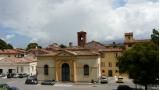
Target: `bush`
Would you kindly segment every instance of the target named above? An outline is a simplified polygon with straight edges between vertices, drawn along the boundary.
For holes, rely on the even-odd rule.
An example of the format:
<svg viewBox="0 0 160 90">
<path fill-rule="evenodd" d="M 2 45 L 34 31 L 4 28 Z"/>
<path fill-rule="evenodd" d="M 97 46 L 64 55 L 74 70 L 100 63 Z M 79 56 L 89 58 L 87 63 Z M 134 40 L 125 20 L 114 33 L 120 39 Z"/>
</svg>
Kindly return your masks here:
<svg viewBox="0 0 160 90">
<path fill-rule="evenodd" d="M 132 90 L 129 86 L 125 85 L 119 85 L 117 89 L 118 90 Z"/>
</svg>

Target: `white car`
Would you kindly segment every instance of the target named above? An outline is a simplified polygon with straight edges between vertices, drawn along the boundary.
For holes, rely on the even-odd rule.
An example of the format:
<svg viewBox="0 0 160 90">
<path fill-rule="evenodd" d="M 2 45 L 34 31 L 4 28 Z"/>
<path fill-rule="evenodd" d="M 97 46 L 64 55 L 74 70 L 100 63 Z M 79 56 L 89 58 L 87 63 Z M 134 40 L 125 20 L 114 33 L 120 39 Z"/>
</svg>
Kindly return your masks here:
<svg viewBox="0 0 160 90">
<path fill-rule="evenodd" d="M 119 83 L 123 83 L 124 82 L 122 77 L 118 77 L 118 80 L 115 82 Z"/>
<path fill-rule="evenodd" d="M 14 78 L 18 78 L 20 76 L 18 74 L 14 74 L 13 77 Z"/>
<path fill-rule="evenodd" d="M 108 80 L 106 76 L 101 76 L 100 79 L 100 83 L 108 83 Z"/>
</svg>

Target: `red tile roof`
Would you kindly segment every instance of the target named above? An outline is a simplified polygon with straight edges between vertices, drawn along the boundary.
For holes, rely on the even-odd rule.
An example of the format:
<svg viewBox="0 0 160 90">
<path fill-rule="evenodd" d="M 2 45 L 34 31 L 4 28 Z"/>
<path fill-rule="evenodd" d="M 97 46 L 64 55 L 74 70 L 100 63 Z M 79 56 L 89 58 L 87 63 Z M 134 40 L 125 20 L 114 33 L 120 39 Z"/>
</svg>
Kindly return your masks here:
<svg viewBox="0 0 160 90">
<path fill-rule="evenodd" d="M 106 49 L 105 45 L 100 43 L 101 42 L 94 41 L 90 41 L 92 42 L 88 42 L 86 45 L 87 48 L 96 49 Z"/>
<path fill-rule="evenodd" d="M 122 52 L 124 50 L 120 48 L 110 48 L 108 49 L 104 49 L 98 50 L 101 52 Z"/>
<path fill-rule="evenodd" d="M 7 58 L 1 59 L 0 62 L 4 62 L 15 63 L 26 63 L 35 62 L 37 60 L 31 57 L 18 58 L 14 57 L 16 58 L 11 57 L 13 58 L 9 57 Z"/>
<path fill-rule="evenodd" d="M 72 50 L 68 50 L 66 49 L 64 50 L 58 51 L 47 54 L 37 55 L 40 56 L 55 56 L 59 54 L 60 53 L 64 52 L 77 56 L 95 56 L 100 55 L 100 53 L 93 51 L 92 51 L 88 49 L 82 49 L 74 50 L 76 49 Z"/>
<path fill-rule="evenodd" d="M 124 44 L 131 44 L 142 43 L 146 43 L 151 41 L 151 39 L 145 39 L 141 40 L 135 40 L 127 42 L 124 42 Z"/>
<path fill-rule="evenodd" d="M 42 54 L 47 54 L 53 52 L 45 49 L 32 49 L 28 51 L 27 50 L 27 54 L 32 54 L 36 56 Z"/>
<path fill-rule="evenodd" d="M 0 50 L 0 54 L 17 54 L 22 53 L 22 52 L 15 49 L 6 49 L 4 50 Z"/>
<path fill-rule="evenodd" d="M 128 32 L 130 33 L 125 33 L 125 36 L 132 35 L 133 35 L 133 32 Z"/>
</svg>

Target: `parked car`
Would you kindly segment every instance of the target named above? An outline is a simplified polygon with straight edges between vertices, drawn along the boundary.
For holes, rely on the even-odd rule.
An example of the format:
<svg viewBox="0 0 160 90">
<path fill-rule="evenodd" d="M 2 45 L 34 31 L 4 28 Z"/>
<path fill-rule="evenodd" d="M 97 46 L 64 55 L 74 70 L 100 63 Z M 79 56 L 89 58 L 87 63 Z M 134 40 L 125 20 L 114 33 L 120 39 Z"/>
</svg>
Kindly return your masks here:
<svg viewBox="0 0 160 90">
<path fill-rule="evenodd" d="M 38 84 L 37 78 L 33 77 L 28 77 L 25 82 L 25 84 Z"/>
<path fill-rule="evenodd" d="M 19 74 L 18 78 L 19 76 L 19 78 L 23 78 L 23 74 Z"/>
<path fill-rule="evenodd" d="M 1 72 L 0 77 L 5 77 L 7 75 L 3 73 L 2 74 Z"/>
<path fill-rule="evenodd" d="M 26 73 L 21 74 L 24 76 L 22 77 L 26 77 L 30 76 Z"/>
<path fill-rule="evenodd" d="M 123 78 L 121 77 L 120 76 L 116 82 L 119 83 L 123 83 Z"/>
<path fill-rule="evenodd" d="M 20 76 L 18 74 L 14 74 L 13 77 L 14 78 L 18 78 Z"/>
<path fill-rule="evenodd" d="M 41 85 L 54 85 L 55 83 L 55 81 L 53 80 L 46 80 L 42 82 Z"/>
<path fill-rule="evenodd" d="M 7 78 L 13 78 L 14 74 L 12 73 L 8 73 L 7 76 Z"/>
<path fill-rule="evenodd" d="M 101 76 L 100 79 L 100 83 L 108 83 L 108 80 L 106 76 Z"/>
<path fill-rule="evenodd" d="M 36 80 L 32 79 L 26 79 L 25 84 L 38 84 L 38 82 Z"/>
</svg>

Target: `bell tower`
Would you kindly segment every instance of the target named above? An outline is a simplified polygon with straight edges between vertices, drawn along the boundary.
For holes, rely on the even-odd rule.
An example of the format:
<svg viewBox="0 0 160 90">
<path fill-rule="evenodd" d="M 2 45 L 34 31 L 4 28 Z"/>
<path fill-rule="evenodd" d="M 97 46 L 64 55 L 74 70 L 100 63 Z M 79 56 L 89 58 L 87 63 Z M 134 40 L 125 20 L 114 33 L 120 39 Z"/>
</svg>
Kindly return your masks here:
<svg viewBox="0 0 160 90">
<path fill-rule="evenodd" d="M 125 42 L 133 42 L 133 32 L 128 32 L 130 33 L 125 33 Z"/>
<path fill-rule="evenodd" d="M 81 47 L 85 47 L 86 43 L 86 35 L 87 33 L 83 31 L 79 31 L 81 32 L 77 32 L 77 37 L 78 35 L 77 39 L 78 37 L 78 46 Z"/>
</svg>

